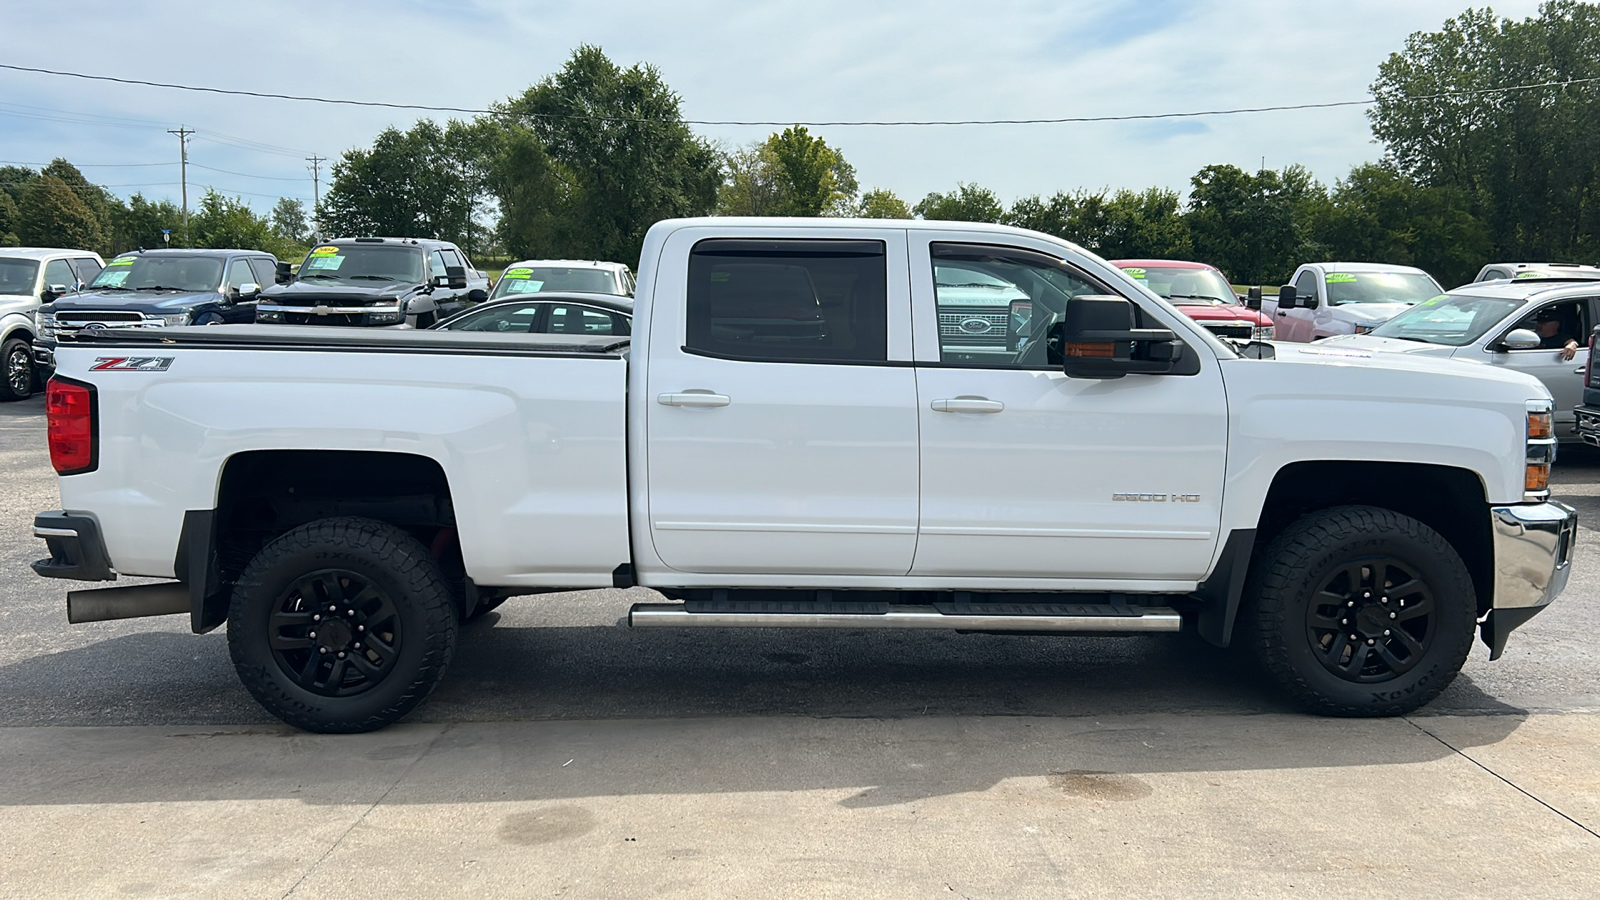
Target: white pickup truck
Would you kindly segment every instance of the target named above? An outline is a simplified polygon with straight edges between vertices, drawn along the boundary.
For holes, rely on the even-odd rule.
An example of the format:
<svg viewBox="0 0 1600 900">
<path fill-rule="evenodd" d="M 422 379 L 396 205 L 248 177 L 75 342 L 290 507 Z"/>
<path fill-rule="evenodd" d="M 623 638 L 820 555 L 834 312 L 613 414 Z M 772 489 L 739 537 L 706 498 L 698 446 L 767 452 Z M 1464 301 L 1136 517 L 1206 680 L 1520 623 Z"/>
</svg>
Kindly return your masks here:
<svg viewBox="0 0 1600 900">
<path fill-rule="evenodd" d="M 1309 346 L 1225 343 L 1102 260 L 1062 240 L 1006 227 L 956 223 L 702 218 L 658 223 L 644 244 L 632 338 L 242 326 L 91 333 L 61 341 L 47 403 L 50 448 L 65 508 L 35 518 L 50 555 L 33 566 L 40 575 L 89 581 L 148 575 L 167 581 L 69 592 L 70 622 L 185 612 L 197 633 L 225 624 L 238 675 L 267 710 L 305 730 L 361 732 L 398 720 L 431 692 L 452 657 L 459 623 L 515 595 L 643 584 L 665 598 L 631 608 L 632 627 L 786 627 L 1118 634 L 1191 630 L 1210 643 L 1247 645 L 1293 701 L 1312 711 L 1338 715 L 1399 715 L 1437 696 L 1462 666 L 1476 631 L 1498 657 L 1508 635 L 1565 587 L 1577 519 L 1548 497 L 1551 396 L 1526 374 L 1435 359 Z M 971 314 L 960 283 L 940 287 L 935 270 L 960 270 L 1021 291 L 1003 320 Z M 981 339 L 989 328 L 1019 331 L 1006 354 Z"/>
</svg>

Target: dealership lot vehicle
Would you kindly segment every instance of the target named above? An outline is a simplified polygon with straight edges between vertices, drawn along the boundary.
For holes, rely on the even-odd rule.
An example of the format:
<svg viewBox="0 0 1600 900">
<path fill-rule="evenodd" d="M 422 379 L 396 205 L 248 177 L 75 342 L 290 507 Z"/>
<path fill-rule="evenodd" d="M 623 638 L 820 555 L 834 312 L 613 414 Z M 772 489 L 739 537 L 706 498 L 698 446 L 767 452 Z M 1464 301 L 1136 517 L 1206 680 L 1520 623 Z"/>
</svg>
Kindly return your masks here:
<svg viewBox="0 0 1600 900">
<path fill-rule="evenodd" d="M 4 377 L 0 379 L 0 401 L 15 401 L 29 398 L 43 380 L 34 364 L 33 342 L 37 335 L 37 311 L 41 305 L 73 292 L 94 279 L 103 266 L 103 259 L 94 252 L 59 248 L 18 248 L 0 248 L 0 361 Z"/>
<path fill-rule="evenodd" d="M 1143 259 L 1139 260 L 1113 260 L 1112 264 L 1119 267 L 1219 337 L 1241 340 L 1271 340 L 1275 336 L 1272 318 L 1246 305 L 1233 291 L 1230 283 L 1220 270 L 1207 264 L 1171 260 Z"/>
<path fill-rule="evenodd" d="M 1283 287 L 1277 296 L 1263 299 L 1262 311 L 1274 320 L 1278 341 L 1309 342 L 1340 334 L 1361 334 L 1369 331 L 1413 305 L 1444 293 L 1439 283 L 1424 271 L 1411 267 L 1361 263 L 1317 263 L 1299 266 L 1291 283 Z"/>
<path fill-rule="evenodd" d="M 491 300 L 442 321 L 433 330 L 502 333 L 543 334 L 629 335 L 633 304 L 630 299 L 615 296 L 572 292 L 515 296 L 500 300 Z"/>
<path fill-rule="evenodd" d="M 429 239 L 364 237 L 324 242 L 311 250 L 292 277 L 283 266 L 280 278 L 284 283 L 263 291 L 255 315 L 256 322 L 298 325 L 392 326 L 406 323 L 423 329 L 488 297 L 488 279 L 483 272 L 473 269 L 462 251 L 453 243 Z"/>
<path fill-rule="evenodd" d="M 631 297 L 635 288 L 635 281 L 631 270 L 621 263 L 575 260 L 527 260 L 515 263 L 504 270 L 491 295 L 491 300 L 534 293 L 566 292 L 589 293 Z"/>
<path fill-rule="evenodd" d="M 1530 262 L 1520 263 L 1492 263 L 1484 266 L 1473 280 L 1474 283 L 1488 281 L 1503 280 L 1554 278 L 1579 278 L 1600 279 L 1600 267 L 1572 263 Z"/>
<path fill-rule="evenodd" d="M 236 669 L 256 700 L 285 721 L 315 731 L 368 731 L 401 718 L 432 690 L 452 655 L 459 622 L 514 594 L 640 584 L 673 601 L 635 605 L 633 627 L 827 628 L 1121 634 L 1193 630 L 1212 643 L 1249 642 L 1280 689 L 1308 710 L 1339 715 L 1397 715 L 1427 703 L 1459 672 L 1476 631 L 1498 657 L 1511 631 L 1548 605 L 1567 583 L 1576 514 L 1548 500 L 1552 401 L 1536 378 L 1487 366 L 1341 348 L 1252 346 L 1248 358 L 1102 261 L 1052 237 L 1005 227 L 960 223 L 712 218 L 661 222 L 646 236 L 633 337 L 269 328 L 77 335 L 58 350 L 62 373 L 49 386 L 51 448 L 64 507 L 34 519 L 51 555 L 33 566 L 43 576 L 95 581 L 140 574 L 176 581 L 70 593 L 72 621 L 187 612 L 196 632 L 225 623 Z M 942 328 L 945 308 L 976 289 L 1028 310 L 1009 355 Z M 232 402 L 213 402 L 224 381 Z"/>
<path fill-rule="evenodd" d="M 1554 428 L 1558 440 L 1572 442 L 1582 439 L 1575 429 L 1575 409 L 1580 405 L 1590 357 L 1587 337 L 1600 318 L 1600 285 L 1577 279 L 1524 279 L 1512 282 L 1473 283 L 1413 306 L 1367 334 L 1329 338 L 1322 345 L 1453 359 L 1524 372 L 1541 380 L 1554 400 Z"/>
<path fill-rule="evenodd" d="M 34 359 L 43 373 L 53 370 L 53 345 L 60 336 L 107 328 L 157 328 L 251 322 L 261 286 L 273 280 L 278 260 L 260 251 L 229 249 L 187 249 L 131 252 L 114 257 L 81 292 L 59 297 L 38 309 L 39 342 Z"/>
</svg>

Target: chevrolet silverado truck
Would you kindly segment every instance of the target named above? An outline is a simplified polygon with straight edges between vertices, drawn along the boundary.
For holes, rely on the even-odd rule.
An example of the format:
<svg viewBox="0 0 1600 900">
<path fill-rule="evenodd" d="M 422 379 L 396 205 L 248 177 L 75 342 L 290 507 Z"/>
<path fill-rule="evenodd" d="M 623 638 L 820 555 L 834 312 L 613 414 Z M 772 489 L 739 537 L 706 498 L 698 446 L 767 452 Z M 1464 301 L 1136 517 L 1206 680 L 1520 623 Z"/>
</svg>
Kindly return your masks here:
<svg viewBox="0 0 1600 900">
<path fill-rule="evenodd" d="M 1567 584 L 1577 516 L 1548 497 L 1552 399 L 1540 382 L 1522 373 L 1412 355 L 1223 341 L 1100 258 L 1054 237 L 1006 227 L 963 223 L 711 218 L 660 222 L 646 235 L 631 337 L 255 326 L 82 333 L 61 341 L 47 402 L 49 447 L 64 506 L 34 519 L 49 555 L 32 566 L 42 576 L 95 582 L 142 575 L 160 582 L 69 591 L 69 622 L 183 613 L 196 633 L 224 626 L 237 675 L 266 710 L 302 729 L 342 733 L 380 728 L 410 712 L 438 683 L 455 651 L 459 624 L 515 595 L 641 585 L 662 596 L 630 608 L 631 627 L 898 629 L 1101 635 L 1190 631 L 1212 644 L 1245 646 L 1290 699 L 1311 712 L 1353 716 L 1400 715 L 1436 697 L 1463 665 L 1476 632 L 1498 658 L 1510 632 L 1547 606 Z M 1027 296 L 1026 331 L 1008 354 L 945 325 L 945 306 L 969 307 L 974 282 Z"/>
<path fill-rule="evenodd" d="M 278 280 L 284 283 L 263 290 L 255 310 L 255 322 L 302 325 L 384 326 L 407 325 L 423 329 L 488 297 L 488 279 L 483 272 L 472 269 L 456 244 L 432 239 L 361 237 L 330 241 L 311 248 L 292 279 L 284 263 Z"/>
</svg>

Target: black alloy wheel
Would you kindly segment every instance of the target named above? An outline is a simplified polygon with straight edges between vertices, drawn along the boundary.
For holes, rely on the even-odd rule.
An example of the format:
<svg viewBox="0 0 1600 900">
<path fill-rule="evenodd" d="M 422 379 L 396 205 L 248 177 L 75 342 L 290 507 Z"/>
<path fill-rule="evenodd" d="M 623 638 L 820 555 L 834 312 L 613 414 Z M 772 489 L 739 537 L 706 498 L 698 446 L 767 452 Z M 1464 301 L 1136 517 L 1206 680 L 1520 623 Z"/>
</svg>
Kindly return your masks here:
<svg viewBox="0 0 1600 900">
<path fill-rule="evenodd" d="M 270 621 L 268 641 L 275 660 L 285 676 L 306 691 L 326 697 L 348 697 L 371 690 L 392 672 L 403 638 L 401 621 L 394 603 L 377 585 L 353 571 L 326 568 L 299 579 L 281 596 Z"/>
<path fill-rule="evenodd" d="M 11 401 L 28 399 L 34 392 L 34 370 L 31 345 L 28 341 L 20 338 L 14 338 L 4 342 L 3 349 L 0 349 L 0 357 L 4 366 L 4 382 L 0 386 L 0 399 Z"/>
<path fill-rule="evenodd" d="M 1306 609 L 1306 634 L 1321 663 L 1336 676 L 1355 683 L 1380 683 L 1411 671 L 1425 658 L 1435 636 L 1433 596 L 1418 567 L 1388 556 L 1360 560 L 1338 568 L 1322 582 Z"/>
</svg>

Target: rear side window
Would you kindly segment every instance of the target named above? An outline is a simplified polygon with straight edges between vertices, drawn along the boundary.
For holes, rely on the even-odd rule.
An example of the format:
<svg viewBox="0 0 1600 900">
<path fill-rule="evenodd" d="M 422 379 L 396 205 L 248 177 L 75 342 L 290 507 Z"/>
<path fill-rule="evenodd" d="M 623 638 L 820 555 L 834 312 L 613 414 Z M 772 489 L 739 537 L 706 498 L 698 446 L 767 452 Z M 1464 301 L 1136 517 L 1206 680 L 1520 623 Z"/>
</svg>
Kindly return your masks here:
<svg viewBox="0 0 1600 900">
<path fill-rule="evenodd" d="M 885 244 L 880 241 L 819 240 L 750 240 L 720 239 L 699 242 L 691 252 L 687 301 L 687 349 L 713 356 L 756 361 L 874 362 L 887 360 L 887 277 Z"/>
<path fill-rule="evenodd" d="M 273 285 L 276 280 L 276 266 L 274 261 L 263 258 L 256 257 L 248 259 L 248 264 L 254 272 L 256 283 L 264 288 Z"/>
<path fill-rule="evenodd" d="M 101 263 L 92 258 L 74 258 L 72 263 L 80 282 L 86 284 L 92 281 L 102 269 Z"/>
</svg>

